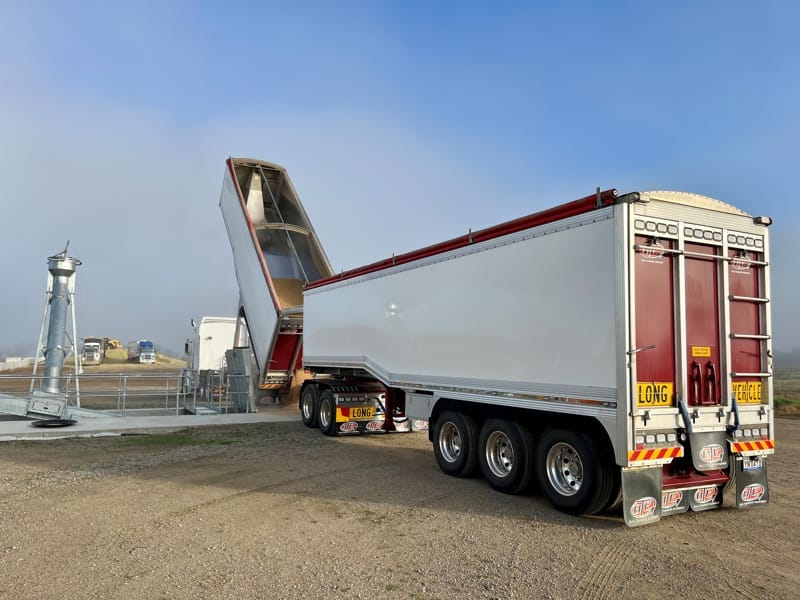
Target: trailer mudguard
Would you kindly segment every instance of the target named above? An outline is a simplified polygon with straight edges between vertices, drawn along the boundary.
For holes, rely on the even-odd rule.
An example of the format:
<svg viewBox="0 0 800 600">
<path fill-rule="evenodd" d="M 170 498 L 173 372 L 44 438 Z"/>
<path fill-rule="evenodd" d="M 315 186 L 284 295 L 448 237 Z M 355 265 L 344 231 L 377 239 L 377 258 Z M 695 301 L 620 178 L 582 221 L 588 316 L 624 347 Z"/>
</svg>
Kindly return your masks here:
<svg viewBox="0 0 800 600">
<path fill-rule="evenodd" d="M 623 468 L 621 476 L 623 496 L 623 511 L 626 524 L 631 527 L 639 526 L 659 521 L 661 517 L 662 505 L 662 474 L 660 466 L 649 468 Z"/>
<path fill-rule="evenodd" d="M 762 456 L 755 456 L 749 457 L 735 456 L 735 463 L 736 491 L 737 496 L 736 501 L 737 508 L 747 508 L 755 506 L 763 506 L 768 503 L 769 497 L 766 458 Z"/>
</svg>

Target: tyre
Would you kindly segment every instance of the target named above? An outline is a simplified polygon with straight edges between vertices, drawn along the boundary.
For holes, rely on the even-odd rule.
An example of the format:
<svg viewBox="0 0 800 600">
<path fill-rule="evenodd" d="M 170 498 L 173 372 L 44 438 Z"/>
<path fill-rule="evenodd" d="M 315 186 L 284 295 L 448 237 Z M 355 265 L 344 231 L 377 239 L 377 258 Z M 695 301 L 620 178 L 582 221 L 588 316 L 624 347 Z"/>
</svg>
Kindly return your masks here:
<svg viewBox="0 0 800 600">
<path fill-rule="evenodd" d="M 584 433 L 560 429 L 547 429 L 537 445 L 535 464 L 536 477 L 542 493 L 555 508 L 569 514 L 595 514 L 611 503 L 614 489 L 614 470 L 613 463 L 603 459 L 597 443 L 588 435 Z"/>
<path fill-rule="evenodd" d="M 608 512 L 616 510 L 622 503 L 621 472 L 619 468 L 613 467 L 612 466 L 610 475 L 612 479 L 611 490 L 609 494 L 609 499 L 599 512 Z"/>
<path fill-rule="evenodd" d="M 329 390 L 324 390 L 320 395 L 318 405 L 317 418 L 319 429 L 326 435 L 336 435 L 336 405 L 333 393 Z"/>
<path fill-rule="evenodd" d="M 308 384 L 302 388 L 299 404 L 300 411 L 303 424 L 308 427 L 313 427 L 317 426 L 318 418 L 318 405 L 319 387 L 315 384 Z"/>
<path fill-rule="evenodd" d="M 454 411 L 443 411 L 437 419 L 434 428 L 433 437 L 434 453 L 440 469 L 446 474 L 457 477 L 465 477 L 473 475 L 477 470 L 477 427 L 473 419 L 468 415 Z"/>
<path fill-rule="evenodd" d="M 534 470 L 535 443 L 532 435 L 527 428 L 515 422 L 502 419 L 491 418 L 484 423 L 480 431 L 478 449 L 479 463 L 482 474 L 492 488 L 504 493 L 515 494 L 527 491 L 531 486 Z"/>
</svg>

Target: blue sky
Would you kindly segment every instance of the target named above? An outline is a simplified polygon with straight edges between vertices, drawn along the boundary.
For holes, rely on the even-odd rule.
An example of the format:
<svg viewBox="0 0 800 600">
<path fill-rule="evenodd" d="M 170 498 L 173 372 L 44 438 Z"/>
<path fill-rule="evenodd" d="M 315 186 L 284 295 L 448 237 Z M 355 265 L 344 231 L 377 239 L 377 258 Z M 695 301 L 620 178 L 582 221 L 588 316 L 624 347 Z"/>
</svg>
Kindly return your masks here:
<svg viewBox="0 0 800 600">
<path fill-rule="evenodd" d="M 0 350 L 22 352 L 35 345 L 43 299 L 46 258 L 71 238 L 71 252 L 85 262 L 78 274 L 78 324 L 81 334 L 154 338 L 173 350 L 181 347 L 191 317 L 232 314 L 237 296 L 230 251 L 217 205 L 225 158 L 230 155 L 256 157 L 286 165 L 336 269 L 348 268 L 582 196 L 600 186 L 620 189 L 678 189 L 718 197 L 751 213 L 773 216 L 775 346 L 787 350 L 800 345 L 797 309 L 800 205 L 791 194 L 799 168 L 795 147 L 800 131 L 800 5 L 795 2 L 412 2 L 296 3 L 244 2 L 0 2 L 0 248 L 6 292 L 0 299 Z"/>
</svg>

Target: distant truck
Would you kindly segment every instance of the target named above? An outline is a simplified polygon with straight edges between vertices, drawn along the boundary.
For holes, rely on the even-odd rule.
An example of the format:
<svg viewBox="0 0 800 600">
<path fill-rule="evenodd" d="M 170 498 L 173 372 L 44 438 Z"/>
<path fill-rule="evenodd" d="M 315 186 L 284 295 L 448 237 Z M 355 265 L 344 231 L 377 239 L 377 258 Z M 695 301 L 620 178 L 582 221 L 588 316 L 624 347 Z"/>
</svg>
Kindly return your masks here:
<svg viewBox="0 0 800 600">
<path fill-rule="evenodd" d="M 237 319 L 233 317 L 219 317 L 207 316 L 202 318 L 200 323 L 196 329 L 193 340 L 187 344 L 188 363 L 194 372 L 207 371 L 220 371 L 224 368 L 225 352 L 234 346 L 234 339 L 237 323 Z"/>
<path fill-rule="evenodd" d="M 137 362 L 141 364 L 152 364 L 156 362 L 155 348 L 153 342 L 148 340 L 138 340 L 129 342 L 128 347 L 128 361 Z"/>
<path fill-rule="evenodd" d="M 201 400 L 208 400 L 213 393 L 215 387 L 221 380 L 221 374 L 225 367 L 225 352 L 233 347 L 237 324 L 237 319 L 233 317 L 221 317 L 207 316 L 202 318 L 200 323 L 195 329 L 193 340 L 187 340 L 186 349 L 188 368 L 183 370 L 182 379 L 184 386 L 184 391 L 190 392 L 196 391 Z"/>
<path fill-rule="evenodd" d="M 88 337 L 84 339 L 81 358 L 84 365 L 97 365 L 102 364 L 105 358 L 105 349 L 106 347 L 103 339 L 95 337 Z"/>
</svg>

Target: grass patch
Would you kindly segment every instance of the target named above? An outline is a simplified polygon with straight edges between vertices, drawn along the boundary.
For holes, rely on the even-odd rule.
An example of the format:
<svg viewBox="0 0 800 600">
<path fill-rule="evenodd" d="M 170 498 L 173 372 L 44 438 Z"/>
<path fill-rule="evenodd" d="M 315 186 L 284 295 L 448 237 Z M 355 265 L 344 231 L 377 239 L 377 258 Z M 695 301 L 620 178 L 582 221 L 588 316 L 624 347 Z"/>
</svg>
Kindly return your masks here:
<svg viewBox="0 0 800 600">
<path fill-rule="evenodd" d="M 774 405 L 776 414 L 780 416 L 800 416 L 800 371 L 787 369 L 776 369 L 774 383 L 773 381 Z"/>
</svg>

